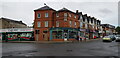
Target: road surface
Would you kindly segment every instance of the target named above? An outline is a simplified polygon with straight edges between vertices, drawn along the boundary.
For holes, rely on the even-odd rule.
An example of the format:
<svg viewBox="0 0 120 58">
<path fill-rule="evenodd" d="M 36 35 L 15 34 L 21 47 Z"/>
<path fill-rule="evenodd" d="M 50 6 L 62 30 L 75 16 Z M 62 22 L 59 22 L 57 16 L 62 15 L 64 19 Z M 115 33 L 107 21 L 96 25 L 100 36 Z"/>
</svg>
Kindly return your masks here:
<svg viewBox="0 0 120 58">
<path fill-rule="evenodd" d="M 114 41 L 112 42 L 102 42 L 102 40 L 100 39 L 96 39 L 98 40 L 92 40 L 85 42 L 78 42 L 62 43 L 43 43 L 45 44 L 39 43 L 3 43 L 2 46 L 2 55 L 5 56 L 27 56 L 25 57 L 34 56 L 118 56 L 119 48 L 120 44 L 119 43 Z"/>
</svg>

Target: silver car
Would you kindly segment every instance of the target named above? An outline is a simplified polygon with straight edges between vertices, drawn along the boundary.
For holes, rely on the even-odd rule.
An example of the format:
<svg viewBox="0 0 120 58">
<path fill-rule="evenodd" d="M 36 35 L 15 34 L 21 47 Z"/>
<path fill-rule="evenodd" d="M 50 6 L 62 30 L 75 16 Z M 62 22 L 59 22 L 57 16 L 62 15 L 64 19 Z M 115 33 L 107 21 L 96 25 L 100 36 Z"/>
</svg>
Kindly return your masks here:
<svg viewBox="0 0 120 58">
<path fill-rule="evenodd" d="M 116 35 L 115 38 L 116 36 L 116 41 L 115 39 L 116 42 L 120 41 L 120 35 Z"/>
</svg>

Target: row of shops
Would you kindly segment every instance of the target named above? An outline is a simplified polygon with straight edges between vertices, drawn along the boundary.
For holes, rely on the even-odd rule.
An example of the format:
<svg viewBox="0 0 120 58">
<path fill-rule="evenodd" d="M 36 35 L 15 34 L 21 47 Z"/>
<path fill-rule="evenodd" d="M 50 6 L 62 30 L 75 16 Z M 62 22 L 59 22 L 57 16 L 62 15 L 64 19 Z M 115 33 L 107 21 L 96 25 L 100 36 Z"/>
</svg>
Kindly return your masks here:
<svg viewBox="0 0 120 58">
<path fill-rule="evenodd" d="M 95 31 L 88 29 L 83 29 L 69 28 L 62 28 L 58 27 L 60 28 L 50 28 L 50 40 L 57 39 L 64 39 L 65 40 L 74 39 L 78 36 L 83 39 L 93 39 L 99 37 L 99 34 L 97 30 Z"/>
<path fill-rule="evenodd" d="M 86 39 L 84 38 L 88 39 L 92 39 L 95 37 L 93 36 L 99 37 L 98 33 L 99 34 L 97 31 L 93 31 L 88 29 L 84 29 L 70 28 L 65 28 L 59 27 L 57 28 L 50 28 L 48 33 L 49 33 L 51 34 L 47 36 L 50 38 L 48 38 L 50 41 L 55 40 L 61 40 L 65 41 L 70 40 L 76 40 L 74 39 L 78 36 L 83 39 Z M 33 36 L 34 32 L 33 29 L 27 29 L 29 28 L 25 29 L 17 29 L 15 32 L 15 30 L 11 31 L 7 31 L 11 29 L 7 29 L 4 31 L 2 30 L 0 34 L 0 40 L 6 41 L 5 40 L 7 39 L 9 41 L 25 41 L 36 40 L 34 38 L 34 34 Z M 19 30 L 20 30 L 19 32 L 18 30 Z M 22 32 L 21 30 L 23 30 Z M 45 37 L 47 37 L 46 35 Z"/>
<path fill-rule="evenodd" d="M 34 35 L 33 30 L 33 28 L 14 28 L 10 29 L 0 29 L 0 40 L 3 41 L 33 41 L 34 40 L 33 35 L 34 37 L 33 33 Z"/>
</svg>

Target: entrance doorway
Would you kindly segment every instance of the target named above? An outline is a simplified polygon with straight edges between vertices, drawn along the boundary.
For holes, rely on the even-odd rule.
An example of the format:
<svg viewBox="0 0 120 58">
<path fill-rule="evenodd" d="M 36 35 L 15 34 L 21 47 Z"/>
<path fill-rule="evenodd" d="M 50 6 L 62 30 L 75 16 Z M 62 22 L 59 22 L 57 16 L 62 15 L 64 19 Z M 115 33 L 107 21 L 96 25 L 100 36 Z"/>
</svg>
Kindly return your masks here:
<svg viewBox="0 0 120 58">
<path fill-rule="evenodd" d="M 44 33 L 43 35 L 43 39 L 46 41 L 48 41 L 48 37 L 47 33 Z"/>
<path fill-rule="evenodd" d="M 48 41 L 49 40 L 47 31 L 43 31 L 43 40 Z"/>
<path fill-rule="evenodd" d="M 68 30 L 64 30 L 64 41 L 67 41 L 68 34 Z"/>
</svg>

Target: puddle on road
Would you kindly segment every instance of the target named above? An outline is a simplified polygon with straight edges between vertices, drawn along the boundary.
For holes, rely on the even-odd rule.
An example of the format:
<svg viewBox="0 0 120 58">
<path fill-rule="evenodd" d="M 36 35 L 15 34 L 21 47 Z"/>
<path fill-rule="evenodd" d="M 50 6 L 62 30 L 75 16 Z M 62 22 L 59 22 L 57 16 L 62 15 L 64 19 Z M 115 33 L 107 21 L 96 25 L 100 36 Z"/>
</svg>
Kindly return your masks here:
<svg viewBox="0 0 120 58">
<path fill-rule="evenodd" d="M 118 47 L 120 45 L 110 45 L 112 46 L 108 46 L 111 47 Z"/>
<path fill-rule="evenodd" d="M 72 52 L 74 50 L 69 49 L 65 51 L 69 52 Z"/>
<path fill-rule="evenodd" d="M 39 52 L 35 50 L 33 51 L 27 51 L 19 52 L 9 53 L 6 55 L 4 54 L 3 56 L 34 56 L 36 52 Z"/>
<path fill-rule="evenodd" d="M 91 48 L 93 49 L 88 49 L 91 50 L 102 50 L 102 48 Z"/>
</svg>

